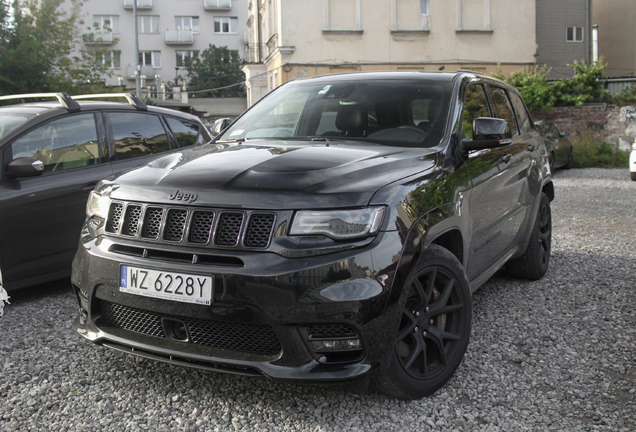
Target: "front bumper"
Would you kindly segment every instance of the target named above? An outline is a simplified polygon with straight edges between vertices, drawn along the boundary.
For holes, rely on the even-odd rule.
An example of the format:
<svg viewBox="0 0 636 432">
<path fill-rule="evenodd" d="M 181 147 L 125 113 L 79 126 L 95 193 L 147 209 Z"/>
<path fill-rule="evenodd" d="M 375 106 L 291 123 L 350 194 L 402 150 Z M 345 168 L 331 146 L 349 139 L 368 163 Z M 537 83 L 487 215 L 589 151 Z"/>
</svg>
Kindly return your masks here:
<svg viewBox="0 0 636 432">
<path fill-rule="evenodd" d="M 198 265 L 125 255 L 117 251 L 127 250 L 127 240 L 84 235 L 73 264 L 72 282 L 80 305 L 80 313 L 72 328 L 88 340 L 101 345 L 141 357 L 208 370 L 281 379 L 316 382 L 364 379 L 382 371 L 387 365 L 399 323 L 399 288 L 394 288 L 396 262 L 402 242 L 397 232 L 381 233 L 373 242 L 361 248 L 306 258 L 287 258 L 268 252 L 237 252 L 245 266 Z M 119 291 L 119 281 L 121 264 L 184 273 L 212 275 L 215 281 L 213 304 L 207 306 L 139 296 Z M 169 328 L 176 323 L 187 328 L 187 338 L 175 337 Z"/>
</svg>

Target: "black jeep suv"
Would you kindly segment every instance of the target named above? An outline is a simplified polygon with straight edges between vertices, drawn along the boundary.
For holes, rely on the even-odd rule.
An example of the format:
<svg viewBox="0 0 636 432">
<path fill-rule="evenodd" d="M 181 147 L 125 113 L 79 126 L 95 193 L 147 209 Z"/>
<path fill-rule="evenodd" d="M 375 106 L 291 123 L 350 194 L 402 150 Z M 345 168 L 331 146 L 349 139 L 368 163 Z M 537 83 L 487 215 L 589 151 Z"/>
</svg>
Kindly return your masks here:
<svg viewBox="0 0 636 432">
<path fill-rule="evenodd" d="M 132 355 L 209 370 L 282 379 L 321 382 L 363 381 L 390 395 L 406 398 L 422 397 L 443 386 L 461 363 L 471 332 L 472 293 L 500 268 L 517 277 L 538 279 L 547 271 L 551 241 L 550 202 L 554 196 L 546 149 L 517 90 L 503 82 L 468 70 L 454 73 L 385 72 L 326 76 L 294 81 L 277 88 L 236 120 L 211 143 L 155 160 L 145 167 L 102 181 L 91 195 L 71 278 L 81 309 L 73 328 L 88 340 Z"/>
</svg>

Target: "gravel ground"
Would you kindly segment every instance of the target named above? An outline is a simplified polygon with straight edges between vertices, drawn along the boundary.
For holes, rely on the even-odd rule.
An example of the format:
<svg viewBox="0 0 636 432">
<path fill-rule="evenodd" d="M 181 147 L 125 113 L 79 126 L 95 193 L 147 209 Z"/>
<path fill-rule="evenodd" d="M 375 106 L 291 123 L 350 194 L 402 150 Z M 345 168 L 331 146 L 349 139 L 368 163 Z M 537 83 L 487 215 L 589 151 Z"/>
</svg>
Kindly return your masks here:
<svg viewBox="0 0 636 432">
<path fill-rule="evenodd" d="M 266 380 L 210 373 L 137 359 L 90 344 L 69 329 L 76 314 L 76 303 L 67 282 L 14 294 L 0 323 L 0 431 L 27 430 L 66 430 L 301 431 L 461 431 L 586 430 L 636 431 L 636 182 L 631 182 L 625 170 L 586 169 L 557 172 L 554 179 L 557 197 L 553 203 L 553 244 L 551 265 L 546 276 L 539 282 L 517 281 L 498 274 L 475 293 L 473 333 L 464 362 L 448 385 L 431 397 L 414 401 L 394 400 L 371 391 L 359 395 L 336 388 L 283 384 Z"/>
</svg>

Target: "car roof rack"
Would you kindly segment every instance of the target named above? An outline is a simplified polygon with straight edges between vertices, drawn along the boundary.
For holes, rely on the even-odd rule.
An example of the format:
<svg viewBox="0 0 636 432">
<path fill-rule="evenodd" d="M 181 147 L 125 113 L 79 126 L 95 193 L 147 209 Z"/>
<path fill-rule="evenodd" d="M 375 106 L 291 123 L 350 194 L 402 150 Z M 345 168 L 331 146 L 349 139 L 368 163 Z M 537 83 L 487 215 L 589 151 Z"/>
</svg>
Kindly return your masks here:
<svg viewBox="0 0 636 432">
<path fill-rule="evenodd" d="M 106 98 L 119 98 L 123 97 L 127 99 L 128 103 L 134 107 L 139 110 L 147 111 L 148 109 L 147 105 L 136 94 L 130 93 L 105 93 L 101 94 L 91 94 L 72 96 L 73 99 L 79 100 L 83 99 Z"/>
<path fill-rule="evenodd" d="M 26 99 L 29 98 L 57 98 L 61 105 L 65 108 L 70 111 L 76 111 L 80 110 L 80 105 L 74 100 L 67 93 L 59 92 L 55 93 L 51 92 L 52 93 L 37 93 L 23 94 L 3 96 L 0 97 L 0 100 Z"/>
</svg>

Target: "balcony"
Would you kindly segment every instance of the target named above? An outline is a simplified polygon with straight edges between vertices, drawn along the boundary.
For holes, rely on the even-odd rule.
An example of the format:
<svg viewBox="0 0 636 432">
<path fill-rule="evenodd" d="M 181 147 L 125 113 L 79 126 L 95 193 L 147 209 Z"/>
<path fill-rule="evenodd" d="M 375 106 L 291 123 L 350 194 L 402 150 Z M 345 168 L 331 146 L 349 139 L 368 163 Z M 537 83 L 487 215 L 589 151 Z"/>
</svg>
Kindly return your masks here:
<svg viewBox="0 0 636 432">
<path fill-rule="evenodd" d="M 244 62 L 249 63 L 262 63 L 262 55 L 266 48 L 265 44 L 246 44 L 244 47 L 243 58 Z"/>
<path fill-rule="evenodd" d="M 176 29 L 178 30 L 166 30 L 166 44 L 171 45 L 189 45 L 193 44 L 194 33 L 191 29 L 182 30 Z"/>
<path fill-rule="evenodd" d="M 112 31 L 106 30 L 95 30 L 93 31 L 87 31 L 82 35 L 82 39 L 85 44 L 100 44 L 109 45 L 113 43 L 113 35 Z"/>
<path fill-rule="evenodd" d="M 137 9 L 140 10 L 147 10 L 152 9 L 152 0 L 137 0 Z M 124 8 L 127 9 L 133 9 L 133 1 L 135 0 L 124 0 Z"/>
<path fill-rule="evenodd" d="M 204 9 L 207 10 L 214 10 L 212 11 L 221 10 L 230 10 L 232 5 L 232 0 L 204 0 Z"/>
</svg>

